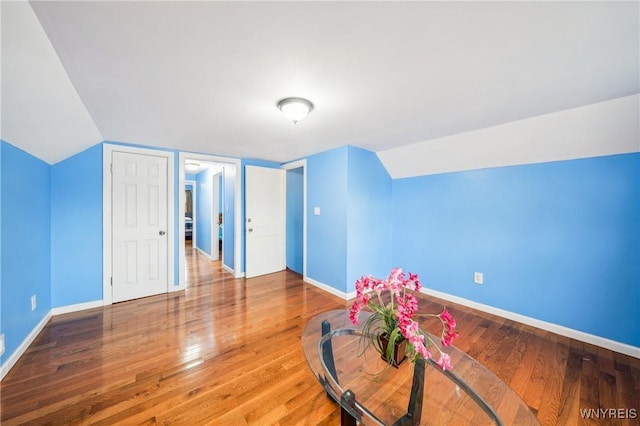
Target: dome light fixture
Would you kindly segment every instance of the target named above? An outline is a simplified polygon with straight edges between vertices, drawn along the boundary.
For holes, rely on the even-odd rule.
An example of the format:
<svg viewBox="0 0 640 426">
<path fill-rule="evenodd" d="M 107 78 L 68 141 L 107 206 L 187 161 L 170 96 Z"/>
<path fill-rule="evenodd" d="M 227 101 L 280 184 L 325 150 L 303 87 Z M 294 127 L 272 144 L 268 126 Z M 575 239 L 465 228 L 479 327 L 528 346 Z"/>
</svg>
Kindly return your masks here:
<svg viewBox="0 0 640 426">
<path fill-rule="evenodd" d="M 196 162 L 186 162 L 185 167 L 186 170 L 189 171 L 193 172 L 197 171 L 200 167 L 200 164 Z"/>
<path fill-rule="evenodd" d="M 291 97 L 280 100 L 277 104 L 278 109 L 280 109 L 284 116 L 295 124 L 303 119 L 312 111 L 314 107 L 313 103 L 306 99 L 302 98 Z"/>
</svg>

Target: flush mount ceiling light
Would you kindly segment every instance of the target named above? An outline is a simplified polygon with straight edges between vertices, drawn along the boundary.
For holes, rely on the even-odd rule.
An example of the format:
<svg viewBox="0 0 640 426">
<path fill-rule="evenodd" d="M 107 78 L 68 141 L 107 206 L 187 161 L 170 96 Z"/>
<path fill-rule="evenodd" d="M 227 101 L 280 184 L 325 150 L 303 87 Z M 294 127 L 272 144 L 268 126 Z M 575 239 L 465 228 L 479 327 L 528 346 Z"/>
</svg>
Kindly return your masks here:
<svg viewBox="0 0 640 426">
<path fill-rule="evenodd" d="M 313 110 L 314 106 L 309 100 L 302 98 L 297 98 L 293 97 L 291 98 L 287 98 L 280 100 L 277 104 L 278 109 L 280 109 L 283 115 L 295 124 L 303 119 Z"/>
<path fill-rule="evenodd" d="M 200 168 L 200 164 L 196 162 L 187 162 L 185 165 L 186 170 L 191 171 L 195 171 L 199 169 Z"/>
</svg>

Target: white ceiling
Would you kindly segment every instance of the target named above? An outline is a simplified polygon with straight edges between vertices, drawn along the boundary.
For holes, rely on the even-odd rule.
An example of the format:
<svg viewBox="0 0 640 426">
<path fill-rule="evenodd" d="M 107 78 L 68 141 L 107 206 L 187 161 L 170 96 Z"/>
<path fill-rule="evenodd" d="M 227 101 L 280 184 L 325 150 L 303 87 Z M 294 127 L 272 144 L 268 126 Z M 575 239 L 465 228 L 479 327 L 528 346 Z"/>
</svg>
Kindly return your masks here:
<svg viewBox="0 0 640 426">
<path fill-rule="evenodd" d="M 640 92 L 639 2 L 255 2 L 156 2 L 34 1 L 30 3 L 102 139 L 213 154 L 284 162 L 346 144 L 379 151 L 634 94 Z M 292 96 L 306 97 L 316 104 L 311 116 L 296 125 L 285 120 L 274 106 L 279 99 Z M 41 146 L 47 161 L 59 161 L 70 151 L 63 139 L 59 146 Z M 3 138 L 19 146 L 23 141 L 7 138 Z M 86 140 L 86 148 L 96 141 Z"/>
<path fill-rule="evenodd" d="M 25 2 L 8 2 L 0 0 L 1 26 L 1 106 L 0 137 L 43 160 L 53 164 L 102 141 L 103 138 L 81 100 L 29 4 Z"/>
</svg>

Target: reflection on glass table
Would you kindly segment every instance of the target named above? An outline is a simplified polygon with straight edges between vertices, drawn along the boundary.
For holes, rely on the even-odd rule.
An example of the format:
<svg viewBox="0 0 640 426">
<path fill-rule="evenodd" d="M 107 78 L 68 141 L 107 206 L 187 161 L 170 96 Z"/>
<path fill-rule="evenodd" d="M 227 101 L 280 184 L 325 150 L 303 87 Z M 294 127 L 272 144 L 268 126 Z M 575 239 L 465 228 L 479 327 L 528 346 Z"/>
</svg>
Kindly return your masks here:
<svg viewBox="0 0 640 426">
<path fill-rule="evenodd" d="M 329 396 L 342 407 L 342 424 L 389 425 L 502 425 L 540 425 L 533 413 L 514 391 L 494 374 L 468 355 L 454 347 L 447 348 L 454 369 L 450 371 L 442 371 L 433 361 L 404 362 L 398 368 L 390 367 L 372 347 L 363 352 L 361 341 L 362 331 L 350 323 L 348 310 L 334 310 L 317 315 L 308 321 L 302 336 L 303 350 L 310 368 Z"/>
</svg>

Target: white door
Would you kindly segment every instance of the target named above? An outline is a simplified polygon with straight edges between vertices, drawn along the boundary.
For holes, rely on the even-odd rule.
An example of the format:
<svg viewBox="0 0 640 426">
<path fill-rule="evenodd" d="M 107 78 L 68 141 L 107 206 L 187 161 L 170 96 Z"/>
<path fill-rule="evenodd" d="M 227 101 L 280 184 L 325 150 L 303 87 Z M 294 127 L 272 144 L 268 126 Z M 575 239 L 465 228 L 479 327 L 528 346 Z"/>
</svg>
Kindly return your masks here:
<svg viewBox="0 0 640 426">
<path fill-rule="evenodd" d="M 114 302 L 128 300 L 168 292 L 168 249 L 167 158 L 114 151 L 112 157 L 112 297 Z"/>
<path fill-rule="evenodd" d="M 285 170 L 251 166 L 246 166 L 245 170 L 246 184 L 246 217 L 245 222 L 246 244 L 245 273 L 248 278 L 280 271 L 285 269 L 285 210 Z"/>
</svg>

